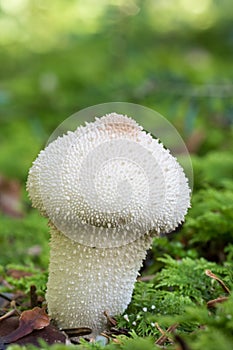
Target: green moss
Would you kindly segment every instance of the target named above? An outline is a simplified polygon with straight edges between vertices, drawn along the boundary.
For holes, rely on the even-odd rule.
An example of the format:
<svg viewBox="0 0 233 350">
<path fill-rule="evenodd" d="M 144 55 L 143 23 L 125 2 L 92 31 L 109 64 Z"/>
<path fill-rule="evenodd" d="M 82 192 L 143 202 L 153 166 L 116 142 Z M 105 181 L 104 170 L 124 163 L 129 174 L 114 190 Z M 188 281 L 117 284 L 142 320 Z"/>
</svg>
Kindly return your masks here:
<svg viewBox="0 0 233 350">
<path fill-rule="evenodd" d="M 1 275 L 8 284 L 0 287 L 1 292 L 5 291 L 12 292 L 20 291 L 28 295 L 29 297 L 30 289 L 32 285 L 36 287 L 36 293 L 39 295 L 44 296 L 46 288 L 47 278 L 48 280 L 48 274 L 47 272 L 33 266 L 28 266 L 16 264 L 9 264 L 4 267 L 4 269 L 1 265 L 2 270 Z M 9 271 L 15 271 L 24 273 L 28 274 L 19 278 L 16 278 L 10 274 L 9 275 Z"/>
<path fill-rule="evenodd" d="M 233 243 L 233 193 L 227 184 L 226 187 L 221 189 L 209 188 L 203 189 L 195 193 L 192 198 L 192 206 L 186 219 L 186 222 L 180 235 L 185 239 L 190 248 L 195 248 L 199 255 L 208 258 L 208 259 L 223 262 L 226 258 L 225 253 L 225 249 L 228 245 Z"/>
<path fill-rule="evenodd" d="M 17 262 L 17 264 L 29 265 L 32 264 L 45 268 L 48 266 L 49 252 L 49 230 L 47 224 L 47 220 L 40 216 L 37 210 L 32 210 L 23 217 L 22 219 L 17 219 L 0 214 L 1 227 L 0 232 L 0 244 L 1 248 L 0 261 L 0 265 L 6 265 L 12 262 Z"/>
<path fill-rule="evenodd" d="M 209 186 L 216 188 L 220 188 L 224 187 L 229 186 L 232 179 L 233 169 L 233 161 L 232 152 L 228 151 L 213 151 L 215 152 L 210 152 L 206 155 L 204 157 L 192 156 L 193 167 L 194 171 L 194 185 L 197 190 L 204 187 Z M 230 137 L 232 138 L 232 134 Z"/>
</svg>

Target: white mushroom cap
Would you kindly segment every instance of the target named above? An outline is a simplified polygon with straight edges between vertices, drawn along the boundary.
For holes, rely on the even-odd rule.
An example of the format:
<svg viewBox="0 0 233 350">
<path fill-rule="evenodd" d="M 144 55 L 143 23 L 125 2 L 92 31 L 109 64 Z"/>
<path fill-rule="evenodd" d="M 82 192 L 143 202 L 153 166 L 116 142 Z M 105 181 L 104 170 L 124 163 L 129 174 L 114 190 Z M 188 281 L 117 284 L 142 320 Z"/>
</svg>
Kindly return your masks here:
<svg viewBox="0 0 233 350">
<path fill-rule="evenodd" d="M 134 241 L 143 235 L 151 231 L 168 233 L 173 230 L 182 222 L 190 204 L 190 191 L 187 180 L 181 167 L 177 161 L 161 143 L 143 130 L 134 120 L 126 116 L 112 113 L 82 127 L 78 127 L 75 132 L 70 132 L 49 144 L 45 150 L 41 151 L 29 172 L 27 187 L 33 206 L 38 208 L 43 215 L 48 217 L 57 229 L 71 239 L 81 244 L 96 247 L 108 247 L 121 246 Z"/>
</svg>

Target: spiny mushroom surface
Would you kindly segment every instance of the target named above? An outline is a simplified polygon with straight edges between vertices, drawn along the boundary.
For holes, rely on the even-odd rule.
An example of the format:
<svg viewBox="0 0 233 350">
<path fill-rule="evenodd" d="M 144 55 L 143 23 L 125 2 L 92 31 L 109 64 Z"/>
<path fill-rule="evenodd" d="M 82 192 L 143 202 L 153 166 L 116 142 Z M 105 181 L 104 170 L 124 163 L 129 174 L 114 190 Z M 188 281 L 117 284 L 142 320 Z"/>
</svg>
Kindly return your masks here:
<svg viewBox="0 0 233 350">
<path fill-rule="evenodd" d="M 51 248 L 48 285 L 46 297 L 49 313 L 60 328 L 90 327 L 95 335 L 106 328 L 106 319 L 103 314 L 106 310 L 112 315 L 120 314 L 125 310 L 131 299 L 134 284 L 143 260 L 154 236 L 172 231 L 182 222 L 190 204 L 190 189 L 182 168 L 173 156 L 163 146 L 132 119 L 126 116 L 112 113 L 78 128 L 74 132 L 70 132 L 49 144 L 38 156 L 29 172 L 27 187 L 33 206 L 49 219 L 51 230 Z"/>
</svg>

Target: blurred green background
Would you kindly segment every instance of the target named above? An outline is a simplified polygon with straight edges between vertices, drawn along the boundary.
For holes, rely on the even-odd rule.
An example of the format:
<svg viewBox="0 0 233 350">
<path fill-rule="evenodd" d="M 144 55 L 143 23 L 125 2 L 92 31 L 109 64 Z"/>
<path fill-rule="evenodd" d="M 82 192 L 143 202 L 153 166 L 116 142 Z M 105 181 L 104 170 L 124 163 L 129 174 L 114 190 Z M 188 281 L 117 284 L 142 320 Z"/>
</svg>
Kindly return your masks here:
<svg viewBox="0 0 233 350">
<path fill-rule="evenodd" d="M 53 0 L 0 0 L 0 198 L 0 241 L 1 247 L 0 264 L 13 262 L 27 263 L 32 260 L 43 266 L 47 265 L 47 244 L 48 236 L 46 222 L 36 211 L 30 209 L 30 203 L 25 192 L 25 183 L 29 167 L 53 130 L 67 117 L 83 108 L 100 103 L 116 101 L 137 103 L 155 109 L 173 123 L 184 139 L 193 157 L 195 180 L 194 191 L 202 187 L 204 183 L 219 185 L 223 179 L 232 176 L 233 167 L 232 162 L 233 80 L 233 13 L 231 0 L 97 0 Z M 17 241 L 17 247 L 12 248 Z"/>
</svg>

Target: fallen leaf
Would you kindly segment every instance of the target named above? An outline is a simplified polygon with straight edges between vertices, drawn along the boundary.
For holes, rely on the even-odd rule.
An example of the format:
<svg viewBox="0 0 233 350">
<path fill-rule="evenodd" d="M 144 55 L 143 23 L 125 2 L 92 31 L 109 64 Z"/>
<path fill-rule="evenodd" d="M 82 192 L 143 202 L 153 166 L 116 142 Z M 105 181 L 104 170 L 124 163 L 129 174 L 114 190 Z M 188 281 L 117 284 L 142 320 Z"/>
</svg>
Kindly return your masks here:
<svg viewBox="0 0 233 350">
<path fill-rule="evenodd" d="M 24 345 L 33 344 L 33 345 L 41 348 L 40 339 L 44 340 L 46 343 L 51 345 L 55 343 L 66 343 L 67 339 L 64 333 L 59 330 L 53 325 L 49 324 L 49 325 L 39 330 L 34 330 L 29 334 L 17 340 L 12 344 L 18 344 L 24 346 Z M 4 340 L 5 336 L 11 333 L 19 327 L 19 316 L 13 316 L 3 319 L 5 320 L 0 321 L 0 350 L 6 349 L 9 343 L 5 345 Z"/>
<path fill-rule="evenodd" d="M 19 319 L 19 325 L 17 329 L 16 329 L 12 332 L 4 337 L 3 338 L 3 343 L 8 344 L 14 342 L 23 337 L 29 334 L 34 330 L 39 330 L 49 325 L 50 321 L 49 322 L 49 318 L 44 309 L 37 307 L 36 307 L 31 310 L 26 311 L 22 312 L 22 313 Z"/>
<path fill-rule="evenodd" d="M 28 324 L 30 323 L 33 329 L 41 329 L 47 326 L 50 322 L 49 317 L 43 308 L 36 307 L 31 310 L 25 311 L 21 314 L 20 319 L 20 323 L 24 323 L 23 322 Z"/>
</svg>

